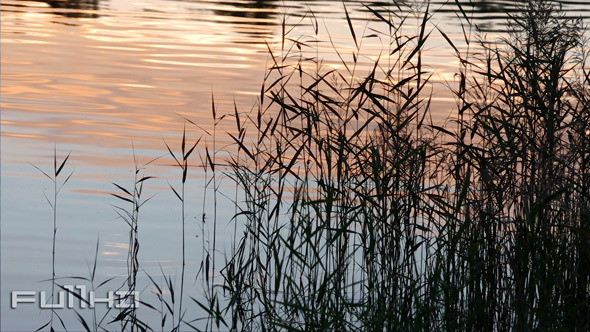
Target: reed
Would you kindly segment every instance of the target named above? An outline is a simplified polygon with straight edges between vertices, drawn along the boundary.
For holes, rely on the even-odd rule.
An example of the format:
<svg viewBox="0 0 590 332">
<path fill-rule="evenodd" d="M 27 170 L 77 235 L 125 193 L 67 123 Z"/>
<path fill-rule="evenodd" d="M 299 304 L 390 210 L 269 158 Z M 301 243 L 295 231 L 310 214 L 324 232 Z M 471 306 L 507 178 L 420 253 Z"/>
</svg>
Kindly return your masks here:
<svg viewBox="0 0 590 332">
<path fill-rule="evenodd" d="M 74 288 L 70 285 L 61 285 L 57 285 L 70 296 L 77 298 L 80 302 L 80 308 L 85 309 L 90 308 L 92 312 L 92 320 L 89 322 L 78 310 L 74 309 L 74 314 L 78 321 L 86 332 L 104 330 L 105 328 L 105 322 L 109 317 L 110 309 L 105 312 L 100 318 L 97 314 L 97 310 L 86 297 L 86 286 L 78 286 Z M 90 291 L 95 292 L 102 287 L 111 283 L 116 277 L 110 277 L 97 284 L 97 276 L 98 256 L 100 244 L 100 239 L 98 238 L 97 240 L 94 257 L 92 265 L 88 262 L 88 277 L 74 276 L 63 277 L 59 279 L 74 280 L 78 282 L 81 280 L 86 281 L 90 287 Z M 67 332 L 67 329 L 64 324 L 64 328 Z M 80 290 L 82 294 L 78 293 Z"/>
<path fill-rule="evenodd" d="M 145 181 L 155 178 L 152 176 L 145 176 L 145 170 L 147 166 L 159 158 L 150 161 L 144 164 L 140 164 L 133 148 L 134 170 L 133 189 L 128 189 L 118 184 L 112 183 L 120 192 L 110 194 L 131 207 L 125 208 L 114 204 L 113 207 L 118 216 L 129 226 L 129 238 L 127 258 L 127 276 L 126 280 L 128 296 L 123 299 L 133 304 L 129 308 L 123 309 L 112 322 L 120 322 L 122 332 L 128 329 L 131 331 L 144 331 L 147 325 L 137 318 L 137 309 L 135 306 L 136 300 L 132 298 L 137 290 L 137 276 L 139 269 L 139 222 L 140 208 L 153 197 L 143 198 L 143 190 Z"/>
<path fill-rule="evenodd" d="M 189 166 L 188 159 L 199 143 L 200 139 L 195 142 L 192 146 L 186 144 L 186 127 L 184 128 L 181 144 L 181 153 L 180 158 L 177 158 L 171 148 L 165 142 L 166 147 L 173 158 L 176 166 L 181 170 L 181 185 L 180 190 L 176 190 L 171 184 L 170 187 L 171 189 L 180 202 L 181 206 L 181 212 L 182 234 L 181 242 L 182 250 L 181 256 L 182 258 L 180 284 L 179 299 L 178 322 L 172 331 L 179 331 L 184 317 L 183 304 L 184 285 L 186 261 L 186 233 L 185 228 L 186 224 L 185 201 L 186 200 L 185 193 L 185 186 L 187 178 Z"/>
<path fill-rule="evenodd" d="M 58 318 L 63 328 L 65 328 L 62 318 L 57 313 L 55 309 L 55 303 L 56 269 L 55 259 L 56 257 L 56 239 L 58 227 L 57 225 L 58 207 L 58 196 L 63 187 L 70 179 L 73 174 L 73 171 L 64 179 L 60 176 L 71 154 L 68 154 L 59 164 L 57 157 L 57 147 L 54 147 L 53 164 L 53 171 L 48 173 L 39 168 L 38 166 L 32 165 L 53 183 L 52 199 L 50 200 L 46 193 L 44 192 L 45 197 L 52 210 L 53 231 L 52 232 L 52 258 L 51 263 L 52 269 L 50 282 L 51 280 L 51 316 L 49 322 L 40 327 L 37 331 L 39 331 L 49 326 L 50 331 L 54 332 L 54 317 Z"/>
</svg>

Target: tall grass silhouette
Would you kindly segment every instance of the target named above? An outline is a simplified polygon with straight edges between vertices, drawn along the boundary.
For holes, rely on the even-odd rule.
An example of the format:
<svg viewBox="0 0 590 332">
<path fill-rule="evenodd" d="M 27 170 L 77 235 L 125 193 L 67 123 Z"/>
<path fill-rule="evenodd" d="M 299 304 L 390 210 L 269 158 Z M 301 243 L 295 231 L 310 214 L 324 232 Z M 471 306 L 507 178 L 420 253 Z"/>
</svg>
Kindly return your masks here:
<svg viewBox="0 0 590 332">
<path fill-rule="evenodd" d="M 179 290 L 162 268 L 163 284 L 148 275 L 160 305 L 145 304 L 160 314 L 161 330 L 312 331 L 585 331 L 590 329 L 590 77 L 587 45 L 581 20 L 566 17 L 555 4 L 529 0 L 510 18 L 506 38 L 491 41 L 469 34 L 469 17 L 462 9 L 466 49 L 430 21 L 432 15 L 429 3 L 411 8 L 367 6 L 363 8 L 384 29 L 359 28 L 344 4 L 344 15 L 354 47 L 349 53 L 339 49 L 329 35 L 321 41 L 320 23 L 311 11 L 297 23 L 312 26 L 314 36 L 298 36 L 283 17 L 282 38 L 277 45 L 267 44 L 271 66 L 266 71 L 257 104 L 250 112 L 240 112 L 236 104 L 229 114 L 222 114 L 212 99 L 213 133 L 204 130 L 197 122 L 186 120 L 213 140 L 204 150 L 189 146 L 184 129 L 180 154 L 165 146 L 182 174 L 181 187 L 170 186 L 182 205 L 182 264 Z M 455 114 L 442 123 L 432 120 L 432 68 L 424 61 L 429 39 L 438 32 L 458 58 L 457 81 L 448 84 L 456 100 Z M 201 227 L 202 252 L 187 251 L 185 191 L 189 155 L 199 153 L 205 179 L 205 193 L 212 185 L 213 198 L 204 194 Z M 116 185 L 125 195 L 116 196 L 133 205 L 133 213 L 122 215 L 130 220 L 128 289 L 134 288 L 138 269 L 137 216 L 143 180 L 136 172 L 134 191 Z M 218 244 L 217 203 L 222 198 L 231 201 L 236 212 L 231 221 L 234 231 L 229 253 Z M 194 301 L 184 303 L 186 258 L 201 256 L 201 265 L 194 279 L 204 294 L 186 294 Z M 338 65 L 328 66 L 318 51 L 320 42 L 331 45 Z M 130 325 L 121 324 L 121 330 L 152 330 L 132 313 Z M 379 56 L 373 58 L 363 46 L 377 38 L 384 46 Z M 223 139 L 217 132 L 220 122 L 232 118 L 236 124 Z M 237 191 L 231 195 L 221 190 L 221 181 L 229 181 Z M 214 210 L 213 223 L 206 222 L 205 207 L 210 203 Z"/>
<path fill-rule="evenodd" d="M 511 17 L 508 37 L 503 39 L 500 47 L 481 42 L 483 53 L 479 59 L 473 58 L 466 76 L 472 76 L 458 97 L 463 101 L 465 117 L 461 122 L 462 132 L 453 134 L 458 153 L 456 165 L 461 168 L 460 174 L 470 174 L 456 180 L 469 183 L 459 232 L 461 239 L 457 251 L 463 255 L 454 263 L 467 269 L 446 279 L 449 284 L 462 285 L 455 293 L 451 302 L 465 301 L 464 305 L 453 308 L 464 321 L 463 325 L 472 329 L 501 330 L 584 330 L 588 328 L 588 286 L 587 259 L 588 197 L 587 184 L 588 133 L 586 128 L 589 108 L 587 97 L 589 85 L 586 53 L 581 20 L 568 18 L 550 3 L 533 1 L 524 6 L 521 14 Z"/>
<path fill-rule="evenodd" d="M 51 309 L 51 316 L 49 321 L 37 330 L 41 330 L 48 326 L 49 326 L 50 331 L 54 331 L 54 318 L 58 318 L 62 326 L 65 328 L 63 320 L 57 313 L 55 309 L 59 303 L 55 303 L 56 299 L 55 295 L 56 277 L 56 266 L 55 262 L 56 256 L 56 239 L 58 227 L 57 223 L 58 219 L 58 196 L 64 186 L 70 179 L 74 172 L 72 172 L 63 179 L 62 172 L 70 156 L 70 153 L 60 162 L 58 162 L 57 155 L 57 147 L 54 147 L 53 164 L 53 171 L 48 174 L 40 168 L 38 166 L 32 165 L 53 183 L 53 189 L 51 200 L 44 191 L 44 195 L 47 202 L 50 206 L 52 210 L 53 231 L 52 232 L 52 254 L 51 263 L 52 269 L 50 281 L 51 283 L 51 295 L 50 299 L 51 303 L 43 303 L 43 305 L 48 305 Z M 61 299 L 57 301 L 61 302 Z"/>
<path fill-rule="evenodd" d="M 318 40 L 304 41 L 285 35 L 279 52 L 271 52 L 272 62 L 258 110 L 248 119 L 258 139 L 250 142 L 238 124 L 238 135 L 232 137 L 243 153 L 229 162 L 244 198 L 240 214 L 247 227 L 236 252 L 224 270 L 234 330 L 401 330 L 405 331 L 442 330 L 586 330 L 588 326 L 588 177 L 588 71 L 582 21 L 565 17 L 554 4 L 532 1 L 523 6 L 521 14 L 510 17 L 509 36 L 497 43 L 479 39 L 479 54 L 462 53 L 450 38 L 439 30 L 463 63 L 458 74 L 457 103 L 457 130 L 430 122 L 429 78 L 421 57 L 432 30 L 428 5 L 418 14 L 422 21 L 412 35 L 403 27 L 412 15 L 366 8 L 390 29 L 377 35 L 389 41 L 389 57 L 379 57 L 367 73 L 359 70 L 363 42 L 345 8 L 345 14 L 356 49 L 350 62 L 335 48 L 344 70 L 323 67 L 321 59 L 294 50 L 308 49 L 312 55 Z"/>
<path fill-rule="evenodd" d="M 140 210 L 143 205 L 149 201 L 152 197 L 144 198 L 143 194 L 143 190 L 145 182 L 153 178 L 153 176 L 145 176 L 144 172 L 146 167 L 158 158 L 144 164 L 140 164 L 135 153 L 135 148 L 133 148 L 134 170 L 133 187 L 128 189 L 116 183 L 112 183 L 119 191 L 119 193 L 111 193 L 112 196 L 127 204 L 127 208 L 116 205 L 113 206 L 117 214 L 129 227 L 129 238 L 127 258 L 127 274 L 126 278 L 127 294 L 125 300 L 129 302 L 130 306 L 121 310 L 112 322 L 120 322 L 122 332 L 128 329 L 131 331 L 145 331 L 148 325 L 137 317 L 137 309 L 135 303 L 139 300 L 134 298 L 137 291 L 137 277 L 139 270 L 139 222 Z"/>
</svg>

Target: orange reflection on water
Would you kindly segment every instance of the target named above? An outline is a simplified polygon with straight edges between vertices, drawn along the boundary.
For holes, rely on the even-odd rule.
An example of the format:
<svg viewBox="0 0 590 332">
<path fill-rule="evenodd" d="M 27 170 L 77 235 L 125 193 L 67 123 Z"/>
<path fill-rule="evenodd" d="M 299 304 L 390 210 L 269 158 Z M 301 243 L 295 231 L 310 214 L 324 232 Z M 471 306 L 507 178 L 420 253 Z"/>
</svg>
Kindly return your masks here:
<svg viewBox="0 0 590 332">
<path fill-rule="evenodd" d="M 258 97 L 264 71 L 270 65 L 266 42 L 275 48 L 276 54 L 280 54 L 283 15 L 287 15 L 287 31 L 294 27 L 289 37 L 308 43 L 306 56 L 319 55 L 322 59 L 322 69 L 345 69 L 333 47 L 337 47 L 343 58 L 351 62 L 356 48 L 350 34 L 341 3 L 336 1 L 320 1 L 304 5 L 296 1 L 277 2 L 273 1 L 194 1 L 150 0 L 142 2 L 131 2 L 119 0 L 96 0 L 64 2 L 2 0 L 2 135 L 7 139 L 3 144 L 35 147 L 37 155 L 50 155 L 54 144 L 67 146 L 79 158 L 118 168 L 117 160 L 128 156 L 105 156 L 96 152 L 130 147 L 132 141 L 141 142 L 141 148 L 156 154 L 165 151 L 162 138 L 174 145 L 179 141 L 186 116 L 208 132 L 212 129 L 211 98 L 215 97 L 218 113 L 233 113 L 233 99 L 241 112 L 251 109 Z M 445 118 L 453 107 L 453 100 L 446 86 L 455 82 L 458 63 L 453 51 L 439 34 L 433 33 L 423 54 L 425 70 L 433 73 L 435 117 Z M 384 25 L 366 20 L 375 18 L 361 6 L 349 5 L 353 26 L 362 42 L 362 51 L 358 58 L 355 75 L 360 79 L 371 70 L 372 62 L 381 54 L 381 63 L 395 62 L 386 55 L 391 47 L 385 35 L 376 35 L 372 29 L 387 31 Z M 435 24 L 447 32 L 462 52 L 465 48 L 460 27 L 457 21 L 448 20 L 452 15 L 435 16 L 429 30 L 434 31 Z M 411 34 L 417 32 L 421 19 L 417 16 L 408 20 L 403 33 Z M 312 19 L 305 18 L 310 7 L 321 20 L 319 35 L 315 35 Z M 18 155 L 3 155 L 5 163 L 21 164 Z M 205 135 L 204 131 L 193 126 L 190 130 L 193 137 Z M 219 133 L 229 130 L 222 121 Z M 315 70 L 310 62 L 304 69 Z M 297 48 L 291 48 L 292 55 L 298 54 Z M 26 140 L 38 140 L 35 144 L 25 143 Z"/>
</svg>

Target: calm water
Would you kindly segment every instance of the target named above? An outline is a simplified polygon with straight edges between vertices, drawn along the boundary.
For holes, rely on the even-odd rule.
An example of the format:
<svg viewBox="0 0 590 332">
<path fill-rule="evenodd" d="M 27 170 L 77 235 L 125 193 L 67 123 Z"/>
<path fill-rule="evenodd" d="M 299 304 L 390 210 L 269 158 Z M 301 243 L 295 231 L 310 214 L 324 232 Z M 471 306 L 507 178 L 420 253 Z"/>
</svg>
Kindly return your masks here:
<svg viewBox="0 0 590 332">
<path fill-rule="evenodd" d="M 212 139 L 203 132 L 211 129 L 211 95 L 215 96 L 218 113 L 233 113 L 234 99 L 240 111 L 248 111 L 255 103 L 265 69 L 270 65 L 266 43 L 276 46 L 281 40 L 281 19 L 286 13 L 288 27 L 293 26 L 311 9 L 328 30 L 336 46 L 345 54 L 353 48 L 341 1 L 263 1 L 117 0 L 19 1 L 1 0 L 1 146 L 2 180 L 1 185 L 2 331 L 32 331 L 49 320 L 49 312 L 34 304 L 20 304 L 16 310 L 9 307 L 10 291 L 49 291 L 50 285 L 42 280 L 51 278 L 52 212 L 43 194 L 51 195 L 52 183 L 30 164 L 50 171 L 55 147 L 59 159 L 72 152 L 64 173 L 75 172 L 59 197 L 56 260 L 57 277 L 88 276 L 87 262 L 92 263 L 98 240 L 98 283 L 111 276 L 125 276 L 128 231 L 124 222 L 118 218 L 111 204 L 121 204 L 108 193 L 116 191 L 112 181 L 130 188 L 133 180 L 133 147 L 140 164 L 166 154 L 165 142 L 178 149 L 185 116 L 203 128 L 187 127 L 189 140 L 204 137 L 200 146 L 212 146 Z M 155 278 L 162 272 L 175 276 L 179 273 L 180 208 L 167 184 L 178 185 L 180 176 L 169 157 L 162 157 L 145 168 L 145 174 L 158 177 L 146 183 L 146 195 L 154 196 L 140 213 L 141 267 Z M 198 267 L 204 233 L 206 242 L 212 238 L 212 228 L 206 223 L 202 232 L 198 219 L 214 213 L 212 204 L 202 204 L 205 195 L 203 174 L 195 167 L 190 178 L 187 216 L 188 252 L 195 253 L 188 261 L 187 280 L 191 280 Z M 434 32 L 423 60 L 433 73 L 435 118 L 443 119 L 452 114 L 454 102 L 444 87 L 456 71 L 457 61 L 441 36 Z M 506 14 L 514 11 L 514 1 L 462 1 L 463 7 L 489 38 L 502 34 Z M 432 2 L 431 9 L 436 12 L 429 27 L 436 24 L 460 45 L 462 33 L 454 2 Z M 229 200 L 221 199 L 217 211 L 219 247 L 229 248 L 233 227 L 229 223 L 234 211 Z M 369 28 L 381 28 L 358 2 L 350 1 L 348 5 L 358 36 L 371 34 Z M 327 66 L 338 67 L 325 29 L 320 29 L 319 53 Z M 581 1 L 562 1 L 568 15 L 590 17 L 590 3 Z M 377 38 L 368 38 L 363 43 L 364 57 L 375 58 L 383 45 Z M 304 19 L 291 36 L 314 35 L 309 20 Z M 81 328 L 72 312 L 63 311 L 62 316 L 71 331 Z M 115 290 L 123 281 L 120 277 L 101 291 Z M 77 283 L 71 279 L 61 279 L 59 283 Z M 144 281 L 146 298 L 151 290 Z M 424 5 L 414 4 L 415 10 L 423 10 Z"/>
</svg>

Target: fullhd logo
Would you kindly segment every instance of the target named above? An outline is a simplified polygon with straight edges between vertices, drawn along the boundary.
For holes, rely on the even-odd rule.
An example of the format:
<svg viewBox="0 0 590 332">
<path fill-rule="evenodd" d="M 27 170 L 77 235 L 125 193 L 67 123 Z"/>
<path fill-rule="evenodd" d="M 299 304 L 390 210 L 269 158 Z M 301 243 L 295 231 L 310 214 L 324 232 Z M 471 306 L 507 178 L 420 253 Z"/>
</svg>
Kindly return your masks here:
<svg viewBox="0 0 590 332">
<path fill-rule="evenodd" d="M 64 285 L 62 290 L 56 293 L 56 299 L 51 299 L 51 295 L 48 295 L 46 291 L 26 291 L 20 290 L 11 292 L 11 308 L 16 309 L 21 304 L 38 304 L 41 309 L 54 309 L 93 308 L 98 304 L 105 304 L 109 308 L 123 309 L 128 308 L 135 308 L 139 307 L 139 292 L 135 291 L 132 292 L 123 290 L 113 291 L 106 292 L 106 296 L 98 297 L 94 290 L 87 291 L 87 287 L 83 285 Z"/>
</svg>

